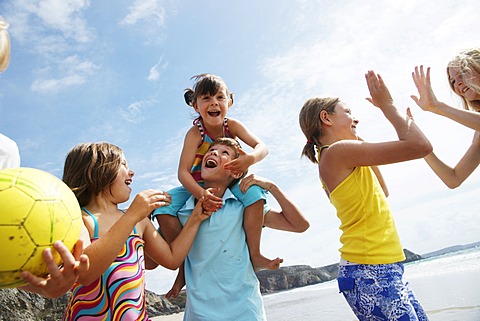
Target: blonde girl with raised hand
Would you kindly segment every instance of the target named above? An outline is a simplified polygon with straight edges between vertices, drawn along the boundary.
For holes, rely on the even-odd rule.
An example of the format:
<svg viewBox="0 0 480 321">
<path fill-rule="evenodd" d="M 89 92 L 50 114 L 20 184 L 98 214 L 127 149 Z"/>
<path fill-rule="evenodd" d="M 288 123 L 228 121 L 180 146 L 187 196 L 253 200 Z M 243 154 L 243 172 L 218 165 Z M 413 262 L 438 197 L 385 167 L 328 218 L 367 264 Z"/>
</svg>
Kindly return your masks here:
<svg viewBox="0 0 480 321">
<path fill-rule="evenodd" d="M 250 166 L 264 159 L 268 153 L 268 147 L 239 120 L 227 117 L 227 113 L 233 104 L 233 93 L 229 91 L 225 82 L 221 77 L 211 74 L 202 74 L 191 77 L 195 82 L 193 88 L 187 88 L 184 94 L 185 102 L 198 113 L 198 117 L 194 120 L 193 125 L 186 134 L 180 158 L 178 170 L 178 178 L 183 186 L 168 191 L 172 196 L 172 203 L 171 208 L 179 210 L 191 195 L 198 199 L 203 196 L 208 196 L 204 204 L 204 208 L 209 211 L 215 211 L 222 207 L 222 199 L 203 188 L 203 182 L 200 174 L 203 157 L 208 150 L 211 143 L 222 136 L 240 140 L 253 149 L 249 154 L 242 150 L 240 157 L 226 164 L 224 168 L 238 174 L 246 172 Z M 255 212 L 245 214 L 244 221 L 244 226 L 252 264 L 256 270 L 265 269 L 277 269 L 283 260 L 281 258 L 269 259 L 262 255 L 260 249 L 261 234 L 264 216 Z M 233 194 L 243 203 L 245 195 L 240 189 L 238 183 L 232 187 Z M 154 217 L 158 214 L 163 213 L 163 209 L 159 209 L 154 212 Z"/>
<path fill-rule="evenodd" d="M 370 143 L 359 139 L 356 130 L 359 123 L 353 116 L 347 104 L 338 98 L 312 98 L 307 100 L 300 112 L 299 118 L 300 126 L 307 140 L 302 154 L 318 166 L 321 182 L 326 193 L 336 210 L 341 223 L 342 234 L 340 238 L 342 245 L 340 249 L 341 257 L 338 278 L 339 288 L 359 320 L 427 320 L 427 316 L 403 277 L 404 268 L 402 262 L 405 258 L 389 205 L 376 170 L 371 167 L 422 158 L 432 151 L 432 146 L 410 117 L 403 116 L 398 111 L 388 90 L 381 77 L 370 70 L 365 76 L 371 97 L 366 99 L 379 109 L 396 130 L 398 140 Z"/>
<path fill-rule="evenodd" d="M 188 253 L 201 222 L 212 215 L 202 209 L 203 198 L 201 198 L 181 233 L 170 245 L 159 235 L 148 216 L 156 208 L 170 204 L 170 194 L 155 190 L 146 190 L 139 193 L 125 212 L 119 209 L 119 204 L 126 202 L 130 196 L 134 173 L 129 167 L 122 150 L 113 144 L 101 142 L 77 144 L 68 154 L 64 166 L 63 180 L 74 192 L 82 209 L 83 221 L 89 234 L 83 240 L 86 246 L 85 252 L 90 259 L 90 268 L 79 275 L 77 283 L 73 287 L 70 301 L 63 320 L 92 320 L 92 318 L 106 320 L 149 320 L 146 308 L 145 285 L 145 261 L 151 269 L 156 263 L 173 270 L 180 266 Z"/>
<path fill-rule="evenodd" d="M 432 89 L 430 79 L 430 67 L 424 69 L 424 66 L 416 67 L 412 75 L 415 84 L 418 90 L 419 96 L 413 95 L 411 97 L 424 111 L 428 111 L 438 115 L 446 117 L 474 130 L 472 142 L 470 146 L 464 155 L 454 167 L 449 166 L 439 159 L 433 152 L 426 157 L 425 160 L 439 178 L 450 188 L 456 188 L 462 184 L 480 164 L 480 47 L 460 52 L 448 63 L 447 70 L 447 75 L 450 86 L 453 92 L 460 97 L 464 105 L 464 109 L 455 108 L 443 102 L 438 101 Z"/>
</svg>

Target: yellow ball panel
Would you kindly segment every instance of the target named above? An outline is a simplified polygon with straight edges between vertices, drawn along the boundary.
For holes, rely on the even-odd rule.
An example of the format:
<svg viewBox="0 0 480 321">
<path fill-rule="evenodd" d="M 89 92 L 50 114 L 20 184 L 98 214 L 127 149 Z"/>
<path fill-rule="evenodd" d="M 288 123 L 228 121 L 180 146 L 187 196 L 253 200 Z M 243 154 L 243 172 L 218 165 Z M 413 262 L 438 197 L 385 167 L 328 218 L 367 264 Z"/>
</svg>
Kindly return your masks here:
<svg viewBox="0 0 480 321">
<path fill-rule="evenodd" d="M 65 188 L 60 183 L 64 184 L 57 178 L 51 174 L 38 170 L 27 168 L 23 168 L 15 183 L 15 187 L 29 195 L 32 198 L 36 200 L 42 200 L 57 199 L 61 193 L 62 188 Z"/>
<path fill-rule="evenodd" d="M 19 287 L 27 284 L 25 282 L 23 279 L 17 271 L 10 271 L 8 272 L 0 272 L 0 288 Z"/>
<path fill-rule="evenodd" d="M 2 170 L 2 174 L 0 176 L 0 191 L 7 189 L 14 185 L 15 179 L 15 177 L 19 174 L 15 172 L 7 172 L 6 170 Z"/>
<path fill-rule="evenodd" d="M 62 240 L 67 230 L 69 229 L 71 221 L 70 217 L 62 204 L 58 201 L 36 201 L 33 207 L 25 221 L 24 225 L 31 237 L 37 245 L 44 245 L 51 244 L 56 240 Z"/>
<path fill-rule="evenodd" d="M 29 213 L 34 204 L 34 200 L 27 195 L 20 191 L 14 187 L 1 191 L 0 192 L 0 225 L 7 225 L 20 224 L 24 221 L 26 216 L 25 213 Z"/>
<path fill-rule="evenodd" d="M 22 226 L 0 226 L 0 243 L 2 258 L 0 261 L 0 272 L 16 270 L 20 267 L 23 266 L 35 250 L 36 246 L 30 238 L 27 232 Z"/>
<path fill-rule="evenodd" d="M 50 246 L 38 246 L 32 254 L 28 261 L 22 266 L 21 270 L 24 270 L 29 271 L 33 274 L 42 277 L 44 277 L 48 275 L 48 270 L 43 260 L 43 250 Z M 58 263 L 60 259 L 58 255 L 57 256 L 57 263 Z M 56 253 L 57 252 L 52 249 L 52 253 Z"/>
</svg>

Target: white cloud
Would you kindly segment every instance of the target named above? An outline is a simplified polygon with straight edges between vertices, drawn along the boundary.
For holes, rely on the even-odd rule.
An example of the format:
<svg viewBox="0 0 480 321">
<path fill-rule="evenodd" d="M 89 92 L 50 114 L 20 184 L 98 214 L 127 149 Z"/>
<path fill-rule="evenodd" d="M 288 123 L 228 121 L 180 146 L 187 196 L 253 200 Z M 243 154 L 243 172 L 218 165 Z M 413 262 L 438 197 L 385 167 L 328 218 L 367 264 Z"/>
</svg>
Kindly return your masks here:
<svg viewBox="0 0 480 321">
<path fill-rule="evenodd" d="M 163 26 L 165 22 L 165 11 L 164 9 L 157 0 L 135 0 L 133 5 L 129 8 L 129 12 L 122 21 L 123 24 L 134 25 L 141 20 L 147 20 L 155 22 L 159 26 Z"/>
<path fill-rule="evenodd" d="M 57 71 L 66 75 L 60 78 L 42 78 L 46 75 L 55 72 L 48 68 L 40 72 L 43 76 L 39 79 L 34 80 L 31 86 L 31 90 L 38 93 L 54 93 L 63 91 L 68 88 L 83 84 L 87 81 L 88 77 L 95 72 L 98 68 L 95 64 L 87 60 L 83 60 L 75 55 L 67 57 L 55 65 Z"/>
<path fill-rule="evenodd" d="M 36 41 L 41 42 L 46 33 L 53 30 L 59 31 L 64 38 L 70 38 L 76 42 L 83 43 L 91 41 L 94 36 L 88 28 L 85 20 L 82 16 L 83 11 L 87 9 L 90 4 L 88 0 L 49 0 L 35 1 L 19 0 L 15 2 L 14 9 L 12 13 L 12 21 L 15 22 L 15 35 L 20 39 L 24 39 L 26 33 L 37 33 Z M 35 38 L 28 37 L 30 41 Z"/>
<path fill-rule="evenodd" d="M 43 0 L 37 2 L 38 5 L 34 13 L 36 13 L 43 21 L 46 25 L 54 29 L 61 31 L 66 37 L 70 37 L 79 42 L 87 42 L 91 40 L 91 33 L 89 32 L 84 19 L 81 14 L 84 10 L 88 8 L 90 4 L 88 0 Z"/>
<path fill-rule="evenodd" d="M 30 89 L 34 92 L 46 94 L 47 93 L 54 93 L 59 92 L 69 87 L 82 84 L 86 81 L 85 77 L 78 75 L 70 75 L 62 78 L 56 79 L 38 79 L 33 82 Z"/>
<path fill-rule="evenodd" d="M 166 61 L 165 62 L 163 57 L 161 57 L 157 63 L 150 69 L 149 74 L 147 78 L 147 80 L 152 81 L 158 81 L 160 78 L 163 71 L 168 67 L 168 63 Z"/>
</svg>

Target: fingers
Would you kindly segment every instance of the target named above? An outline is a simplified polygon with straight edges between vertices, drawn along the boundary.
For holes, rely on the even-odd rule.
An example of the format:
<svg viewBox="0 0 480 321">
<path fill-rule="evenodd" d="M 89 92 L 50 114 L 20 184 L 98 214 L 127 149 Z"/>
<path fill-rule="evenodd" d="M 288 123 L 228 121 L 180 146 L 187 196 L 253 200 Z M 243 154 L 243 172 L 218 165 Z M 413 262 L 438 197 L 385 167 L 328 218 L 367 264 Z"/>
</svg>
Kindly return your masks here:
<svg viewBox="0 0 480 321">
<path fill-rule="evenodd" d="M 42 278 L 38 277 L 34 275 L 28 271 L 22 271 L 20 275 L 26 282 L 35 287 L 39 287 L 45 284 L 46 282 L 46 280 Z"/>
<path fill-rule="evenodd" d="M 406 113 L 408 118 L 411 118 L 409 119 L 414 120 L 413 115 L 412 115 L 410 107 L 407 107 Z"/>
<path fill-rule="evenodd" d="M 89 259 L 87 255 L 83 253 L 83 242 L 80 238 L 75 245 L 73 252 L 73 255 L 76 261 L 75 264 L 75 269 L 76 275 L 77 275 L 86 271 L 89 269 Z"/>
<path fill-rule="evenodd" d="M 57 263 L 55 261 L 50 248 L 46 248 L 43 252 L 43 258 L 46 265 L 49 273 L 51 277 L 55 279 L 60 278 L 62 274 L 58 267 Z M 65 268 L 73 270 L 73 267 L 75 263 L 73 256 L 62 242 L 58 241 L 54 242 L 54 247 L 60 255 L 62 259 Z"/>
<path fill-rule="evenodd" d="M 170 292 L 169 290 L 165 296 L 167 298 L 174 297 L 172 298 L 177 298 L 178 294 L 178 290 L 177 292 L 176 289 L 171 289 Z"/>
<path fill-rule="evenodd" d="M 383 80 L 383 79 L 380 74 L 377 74 L 378 81 L 378 85 L 379 83 L 380 87 L 384 87 L 385 85 L 384 81 Z"/>
<path fill-rule="evenodd" d="M 150 196 L 150 200 L 155 204 L 156 208 L 170 205 L 172 200 L 171 201 L 171 196 L 169 193 L 162 191 L 156 191 Z"/>
<path fill-rule="evenodd" d="M 253 174 L 251 174 L 241 180 L 240 184 L 240 188 L 243 193 L 245 193 L 248 189 L 251 186 L 257 183 L 258 183 L 257 177 Z"/>
</svg>

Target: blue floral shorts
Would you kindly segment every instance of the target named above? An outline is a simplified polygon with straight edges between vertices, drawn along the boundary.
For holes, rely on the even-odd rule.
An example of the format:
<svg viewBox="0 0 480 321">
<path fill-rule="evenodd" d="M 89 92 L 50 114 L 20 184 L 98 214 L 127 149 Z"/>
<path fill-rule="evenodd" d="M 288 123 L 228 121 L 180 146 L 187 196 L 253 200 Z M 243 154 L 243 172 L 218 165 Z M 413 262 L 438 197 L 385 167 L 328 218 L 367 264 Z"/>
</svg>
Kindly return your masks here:
<svg viewBox="0 0 480 321">
<path fill-rule="evenodd" d="M 368 265 L 340 265 L 338 275 L 338 283 L 340 292 L 343 294 L 353 311 L 360 321 L 379 321 L 383 320 L 394 321 L 428 321 L 428 317 L 411 290 L 408 283 L 403 279 L 404 267 L 402 263 L 396 263 L 394 264 Z"/>
</svg>

